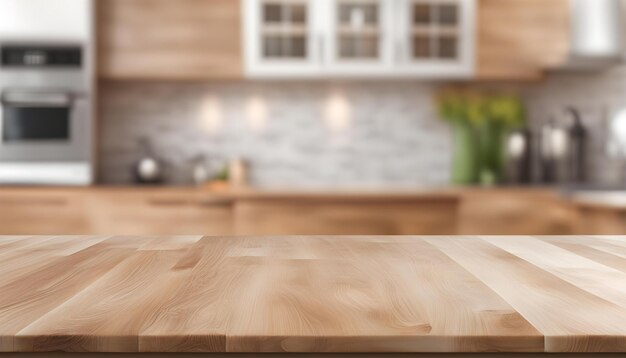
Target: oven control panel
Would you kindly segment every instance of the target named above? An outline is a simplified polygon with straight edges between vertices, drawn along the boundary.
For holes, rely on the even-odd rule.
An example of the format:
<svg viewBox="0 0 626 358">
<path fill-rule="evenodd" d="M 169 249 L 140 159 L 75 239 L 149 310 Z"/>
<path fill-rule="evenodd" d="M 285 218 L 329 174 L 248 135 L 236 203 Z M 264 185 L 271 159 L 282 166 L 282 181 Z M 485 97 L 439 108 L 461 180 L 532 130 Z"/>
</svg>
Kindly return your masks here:
<svg viewBox="0 0 626 358">
<path fill-rule="evenodd" d="M 14 45 L 0 45 L 0 63 L 2 67 L 81 67 L 82 63 L 82 48 L 79 46 L 36 46 Z"/>
</svg>

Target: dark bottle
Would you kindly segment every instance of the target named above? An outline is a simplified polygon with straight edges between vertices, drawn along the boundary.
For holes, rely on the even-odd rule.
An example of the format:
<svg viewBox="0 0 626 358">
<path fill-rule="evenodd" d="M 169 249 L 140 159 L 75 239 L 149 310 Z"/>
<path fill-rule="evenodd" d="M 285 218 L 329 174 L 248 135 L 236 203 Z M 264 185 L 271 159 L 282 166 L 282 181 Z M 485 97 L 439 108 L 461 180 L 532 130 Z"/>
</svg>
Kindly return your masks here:
<svg viewBox="0 0 626 358">
<path fill-rule="evenodd" d="M 584 183 L 586 179 L 586 160 L 587 138 L 587 131 L 582 121 L 579 111 L 572 107 L 567 108 L 567 110 L 572 116 L 573 123 L 568 130 L 568 179 L 574 183 Z"/>
<path fill-rule="evenodd" d="M 552 119 L 541 127 L 540 136 L 539 154 L 540 166 L 541 182 L 547 184 L 552 184 L 560 181 L 561 177 L 560 172 L 561 164 L 565 159 L 566 155 L 567 135 L 566 130 L 557 125 Z"/>
</svg>

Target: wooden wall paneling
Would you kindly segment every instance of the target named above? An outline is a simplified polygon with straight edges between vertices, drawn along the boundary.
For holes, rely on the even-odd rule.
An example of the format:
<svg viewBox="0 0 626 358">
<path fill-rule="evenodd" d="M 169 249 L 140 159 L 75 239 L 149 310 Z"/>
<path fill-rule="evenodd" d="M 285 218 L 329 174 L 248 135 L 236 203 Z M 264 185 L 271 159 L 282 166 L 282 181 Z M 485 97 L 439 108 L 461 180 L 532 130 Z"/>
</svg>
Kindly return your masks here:
<svg viewBox="0 0 626 358">
<path fill-rule="evenodd" d="M 184 80 L 220 79 L 238 79 L 243 77 L 243 67 L 241 37 L 240 1 L 236 0 L 98 0 L 97 7 L 99 66 L 99 74 L 101 78 L 114 79 L 161 79 Z"/>
<path fill-rule="evenodd" d="M 508 80 L 512 79 L 529 80 L 534 80 L 542 78 L 544 69 L 561 64 L 565 61 L 569 50 L 569 9 L 568 0 L 478 0 L 477 47 L 477 79 L 484 80 Z"/>
</svg>

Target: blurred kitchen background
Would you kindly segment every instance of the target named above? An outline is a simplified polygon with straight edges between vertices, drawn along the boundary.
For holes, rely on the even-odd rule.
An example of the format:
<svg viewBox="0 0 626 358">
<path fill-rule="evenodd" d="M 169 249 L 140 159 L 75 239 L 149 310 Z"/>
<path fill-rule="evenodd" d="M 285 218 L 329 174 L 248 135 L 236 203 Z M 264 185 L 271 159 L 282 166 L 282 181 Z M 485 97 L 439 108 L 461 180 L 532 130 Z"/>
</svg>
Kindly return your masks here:
<svg viewBox="0 0 626 358">
<path fill-rule="evenodd" d="M 0 234 L 210 234 L 521 234 L 626 234 L 626 2 L 617 0 L 0 0 Z"/>
</svg>

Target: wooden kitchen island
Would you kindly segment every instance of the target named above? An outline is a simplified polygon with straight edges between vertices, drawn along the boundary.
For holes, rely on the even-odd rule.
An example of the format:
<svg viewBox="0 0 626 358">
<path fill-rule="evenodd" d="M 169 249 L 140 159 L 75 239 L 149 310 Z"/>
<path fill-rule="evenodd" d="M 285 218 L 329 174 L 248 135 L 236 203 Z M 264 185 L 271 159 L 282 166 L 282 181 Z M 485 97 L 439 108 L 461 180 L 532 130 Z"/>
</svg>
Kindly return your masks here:
<svg viewBox="0 0 626 358">
<path fill-rule="evenodd" d="M 409 353 L 506 352 L 626 352 L 626 237 L 410 237 L 299 236 L 283 237 L 137 237 L 35 236 L 31 237 L 0 237 L 0 348 L 1 356 L 28 356 L 35 352 L 405 352 Z"/>
</svg>

